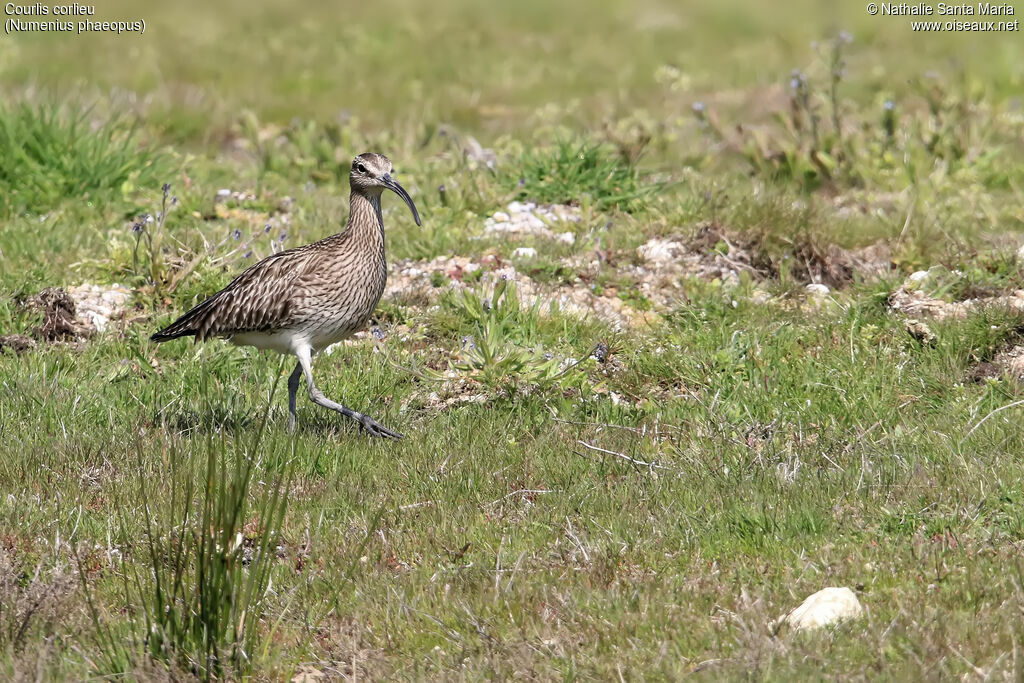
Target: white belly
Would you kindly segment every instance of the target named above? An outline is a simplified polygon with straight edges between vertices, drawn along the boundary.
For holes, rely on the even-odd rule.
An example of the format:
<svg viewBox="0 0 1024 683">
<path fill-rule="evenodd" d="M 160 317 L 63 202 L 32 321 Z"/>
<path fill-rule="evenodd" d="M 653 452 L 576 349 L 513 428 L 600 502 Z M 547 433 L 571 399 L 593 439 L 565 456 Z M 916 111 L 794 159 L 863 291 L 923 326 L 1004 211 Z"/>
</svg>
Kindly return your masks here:
<svg viewBox="0 0 1024 683">
<path fill-rule="evenodd" d="M 310 346 L 314 354 L 351 336 L 352 332 L 348 330 L 326 329 L 313 329 L 299 333 L 293 330 L 287 330 L 272 332 L 245 332 L 232 335 L 228 340 L 232 344 L 242 346 L 251 346 L 261 349 L 273 350 L 283 354 L 295 355 L 297 347 Z"/>
<path fill-rule="evenodd" d="M 261 349 L 273 350 L 285 354 L 295 354 L 295 349 L 305 341 L 292 331 L 279 331 L 275 332 L 247 332 L 235 334 L 227 339 L 231 344 L 242 346 L 251 346 Z"/>
</svg>

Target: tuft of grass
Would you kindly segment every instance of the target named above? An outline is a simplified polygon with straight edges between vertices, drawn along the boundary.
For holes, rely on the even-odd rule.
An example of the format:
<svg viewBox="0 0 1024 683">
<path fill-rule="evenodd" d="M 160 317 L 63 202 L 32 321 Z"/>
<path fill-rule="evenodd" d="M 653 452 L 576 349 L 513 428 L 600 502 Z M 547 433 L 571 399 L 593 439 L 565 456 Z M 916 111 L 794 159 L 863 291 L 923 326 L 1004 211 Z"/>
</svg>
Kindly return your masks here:
<svg viewBox="0 0 1024 683">
<path fill-rule="evenodd" d="M 122 563 L 122 597 L 130 613 L 131 647 L 125 648 L 89 597 L 90 610 L 106 673 L 124 672 L 150 657 L 173 668 L 182 667 L 205 680 L 247 674 L 254 665 L 266 634 L 261 623 L 276 557 L 276 547 L 285 513 L 293 459 L 274 469 L 261 462 L 260 453 L 273 398 L 272 389 L 263 416 L 248 444 L 238 439 L 232 454 L 222 438 L 218 444 L 212 433 L 207 436 L 199 483 L 188 450 L 169 443 L 163 493 L 151 484 L 142 454 L 138 452 L 137 483 L 142 502 L 142 542 L 126 530 L 133 527 L 122 508 L 121 545 L 140 552 Z M 161 493 L 169 497 L 169 506 L 159 513 L 154 502 L 162 498 Z M 266 482 L 256 480 L 261 464 L 268 470 Z"/>
<path fill-rule="evenodd" d="M 118 117 L 95 122 L 89 109 L 64 109 L 50 105 L 23 105 L 0 107 L 0 216 L 10 216 L 21 212 L 43 213 L 68 198 L 106 201 L 123 192 L 129 192 L 137 185 L 155 184 L 164 166 L 164 156 L 140 144 L 135 126 Z"/>
<path fill-rule="evenodd" d="M 557 389 L 562 390 L 591 391 L 585 371 L 593 367 L 593 358 L 567 361 L 536 347 L 530 349 L 529 341 L 536 341 L 540 319 L 540 300 L 530 307 L 522 307 L 514 281 L 499 279 L 488 295 L 475 290 L 465 289 L 459 294 L 448 294 L 443 304 L 473 331 L 464 337 L 455 358 L 449 364 L 447 373 L 430 372 L 429 376 L 436 380 L 464 379 L 479 384 L 488 389 L 513 395 L 521 391 Z"/>
<path fill-rule="evenodd" d="M 641 210 L 647 200 L 661 188 L 661 184 L 642 177 L 636 165 L 609 145 L 585 140 L 562 140 L 549 148 L 531 149 L 524 152 L 517 163 L 502 168 L 504 185 L 516 187 L 515 197 L 524 200 L 573 205 L 590 204 L 601 210 L 617 210 L 629 213 Z"/>
</svg>

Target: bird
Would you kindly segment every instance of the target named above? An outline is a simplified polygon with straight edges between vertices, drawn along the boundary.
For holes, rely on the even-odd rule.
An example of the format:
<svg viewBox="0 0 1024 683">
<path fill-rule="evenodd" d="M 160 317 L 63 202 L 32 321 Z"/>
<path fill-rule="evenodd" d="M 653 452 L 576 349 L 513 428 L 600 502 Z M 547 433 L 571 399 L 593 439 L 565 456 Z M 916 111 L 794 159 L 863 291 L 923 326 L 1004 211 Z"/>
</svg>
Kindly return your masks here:
<svg viewBox="0 0 1024 683">
<path fill-rule="evenodd" d="M 329 399 L 315 384 L 311 364 L 316 354 L 358 332 L 371 316 L 385 289 L 387 272 L 381 198 L 384 190 L 391 190 L 407 204 L 418 227 L 423 224 L 411 196 L 394 177 L 393 163 L 381 153 L 364 153 L 354 157 L 350 172 L 350 211 L 345 229 L 318 241 L 270 255 L 239 274 L 229 284 L 150 337 L 156 344 L 192 335 L 197 343 L 212 338 L 223 338 L 234 345 L 249 346 L 295 356 L 298 362 L 289 378 L 289 426 L 293 431 L 297 425 L 296 402 L 300 379 L 305 378 L 309 399 L 315 404 L 355 420 L 363 431 L 374 437 L 400 439 L 403 435 L 384 426 L 368 415 Z"/>
</svg>

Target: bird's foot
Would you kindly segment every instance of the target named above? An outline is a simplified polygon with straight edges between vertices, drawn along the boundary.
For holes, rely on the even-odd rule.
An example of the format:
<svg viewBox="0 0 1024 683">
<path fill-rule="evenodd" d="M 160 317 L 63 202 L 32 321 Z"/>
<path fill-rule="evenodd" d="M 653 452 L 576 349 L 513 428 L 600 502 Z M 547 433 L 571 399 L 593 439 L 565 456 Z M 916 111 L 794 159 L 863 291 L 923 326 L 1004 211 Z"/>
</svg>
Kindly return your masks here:
<svg viewBox="0 0 1024 683">
<path fill-rule="evenodd" d="M 360 426 L 360 431 L 364 431 L 371 436 L 398 440 L 403 438 L 402 434 L 389 429 L 377 422 L 372 418 L 367 415 L 360 414 L 357 420 Z"/>
</svg>

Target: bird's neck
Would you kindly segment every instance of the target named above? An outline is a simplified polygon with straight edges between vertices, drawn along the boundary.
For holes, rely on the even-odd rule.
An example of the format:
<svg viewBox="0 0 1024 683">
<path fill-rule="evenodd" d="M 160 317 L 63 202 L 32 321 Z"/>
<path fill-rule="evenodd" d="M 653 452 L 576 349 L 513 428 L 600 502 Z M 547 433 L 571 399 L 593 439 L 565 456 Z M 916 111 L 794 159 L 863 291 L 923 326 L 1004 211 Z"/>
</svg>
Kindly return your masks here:
<svg viewBox="0 0 1024 683">
<path fill-rule="evenodd" d="M 369 194 L 353 191 L 350 196 L 350 212 L 346 232 L 351 232 L 351 239 L 355 240 L 363 248 L 373 251 L 379 251 L 383 256 L 384 244 L 384 235 L 380 193 Z"/>
</svg>

